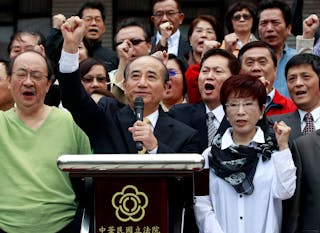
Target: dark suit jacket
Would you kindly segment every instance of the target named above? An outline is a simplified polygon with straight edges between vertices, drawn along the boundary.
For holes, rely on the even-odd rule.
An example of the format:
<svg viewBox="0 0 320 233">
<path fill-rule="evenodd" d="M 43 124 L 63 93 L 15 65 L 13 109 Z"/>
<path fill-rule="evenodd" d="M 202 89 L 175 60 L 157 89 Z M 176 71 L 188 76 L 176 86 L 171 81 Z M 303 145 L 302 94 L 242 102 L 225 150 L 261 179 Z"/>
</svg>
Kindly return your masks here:
<svg viewBox="0 0 320 233">
<path fill-rule="evenodd" d="M 268 118 L 270 119 L 272 126 L 276 120 L 277 122 L 282 121 L 284 121 L 290 128 L 291 126 L 291 130 L 289 138 L 289 144 L 292 145 L 293 141 L 294 140 L 299 137 L 303 135 L 301 131 L 301 123 L 300 116 L 298 110 L 295 111 L 295 112 L 284 114 L 278 115 L 274 115 Z"/>
<path fill-rule="evenodd" d="M 199 132 L 200 138 L 201 147 L 202 151 L 206 149 L 208 146 L 208 129 L 206 121 L 206 112 L 205 103 L 201 102 L 197 104 L 181 104 L 175 105 L 170 109 L 169 114 L 171 116 L 177 120 L 178 120 L 186 124 L 195 129 Z M 229 123 L 226 118 L 227 117 L 224 117 L 217 131 L 217 133 L 224 134 L 227 128 L 231 127 Z"/>
<path fill-rule="evenodd" d="M 89 138 L 95 153 L 138 153 L 131 134 L 127 129 L 135 123 L 135 118 L 134 113 L 128 105 L 124 105 L 113 99 L 104 97 L 99 101 L 98 105 L 89 97 L 82 85 L 80 80 L 78 71 L 68 74 L 59 74 L 59 83 L 61 87 L 63 105 L 71 112 L 78 125 L 85 131 Z M 199 137 L 197 131 L 186 125 L 170 117 L 159 107 L 159 116 L 154 130 L 154 134 L 158 141 L 158 153 L 201 153 Z M 194 222 L 192 207 L 192 203 L 188 197 L 193 195 L 193 190 L 183 191 L 177 187 L 183 186 L 190 187 L 193 181 L 189 178 L 183 181 L 177 180 L 173 180 L 170 184 L 174 191 L 170 192 L 169 199 L 171 200 L 170 213 L 171 217 L 169 218 L 170 232 L 181 232 L 181 226 L 180 222 L 182 213 L 182 208 L 186 207 L 186 215 L 185 232 L 197 232 L 189 229 L 196 226 L 189 226 L 189 222 Z"/>
<path fill-rule="evenodd" d="M 123 105 L 115 100 L 106 97 L 101 99 L 98 105 L 91 99 L 82 86 L 78 71 L 70 74 L 63 74 L 64 78 L 61 78 L 62 74 L 59 75 L 59 81 L 61 88 L 63 105 L 71 112 L 76 122 L 86 133 L 89 137 L 95 153 L 138 153 L 131 134 L 127 129 L 135 123 L 135 118 L 134 113 L 128 105 Z M 198 134 L 195 130 L 182 123 L 175 120 L 170 117 L 159 107 L 159 117 L 154 130 L 154 134 L 158 141 L 158 153 L 201 153 Z"/>
<path fill-rule="evenodd" d="M 178 52 L 177 56 L 180 57 L 186 58 L 187 57 L 189 52 L 191 48 L 190 43 L 187 37 L 180 32 L 181 33 L 180 35 L 178 48 Z M 151 39 L 152 47 L 152 51 L 156 46 L 156 36 L 153 36 Z"/>
<path fill-rule="evenodd" d="M 293 143 L 291 149 L 294 161 L 297 168 L 297 184 L 295 193 L 293 197 L 284 203 L 283 207 L 284 211 L 282 229 L 283 233 L 303 232 L 307 233 L 320 233 L 320 155 L 320 129 L 315 132 L 298 138 Z"/>
</svg>

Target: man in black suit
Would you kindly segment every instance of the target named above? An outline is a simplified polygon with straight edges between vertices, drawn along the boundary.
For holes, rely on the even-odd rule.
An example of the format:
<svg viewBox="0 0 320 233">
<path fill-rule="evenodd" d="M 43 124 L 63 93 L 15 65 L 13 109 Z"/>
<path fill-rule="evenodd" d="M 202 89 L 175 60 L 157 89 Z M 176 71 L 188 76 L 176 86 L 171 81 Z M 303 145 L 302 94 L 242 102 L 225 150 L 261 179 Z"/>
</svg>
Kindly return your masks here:
<svg viewBox="0 0 320 233">
<path fill-rule="evenodd" d="M 77 17 L 71 17 L 61 27 L 64 39 L 63 49 L 61 55 L 59 81 L 61 88 L 63 105 L 70 111 L 77 123 L 88 135 L 95 153 L 138 153 L 136 146 L 136 142 L 141 141 L 148 154 L 165 153 L 200 153 L 200 144 L 197 131 L 186 125 L 169 117 L 160 107 L 160 102 L 163 97 L 165 89 L 165 83 L 168 78 L 168 73 L 164 64 L 156 58 L 151 56 L 141 56 L 130 62 L 125 69 L 124 82 L 124 87 L 125 93 L 128 99 L 128 105 L 124 105 L 113 99 L 103 97 L 97 105 L 90 97 L 82 86 L 79 78 L 78 63 L 78 45 L 81 41 L 83 36 L 85 27 L 83 21 Z M 182 208 L 190 208 L 191 203 L 188 203 L 185 197 L 192 195 L 192 191 L 189 192 L 170 192 L 169 198 L 173 198 L 178 203 L 172 203 L 176 207 L 171 209 L 174 213 L 170 216 L 180 216 L 169 219 L 169 232 L 181 232 L 181 222 Z M 144 105 L 143 117 L 149 120 L 150 124 L 140 121 L 136 121 L 134 110 L 134 102 L 137 97 L 143 97 Z M 173 180 L 171 184 L 175 187 L 182 183 L 188 183 L 188 181 L 183 181 Z"/>
<path fill-rule="evenodd" d="M 202 151 L 212 144 L 208 141 L 208 113 L 211 112 L 214 114 L 214 120 L 213 122 L 217 130 L 216 132 L 223 134 L 230 125 L 225 117 L 223 109 L 220 102 L 220 88 L 224 81 L 232 75 L 238 73 L 240 69 L 240 65 L 237 59 L 233 55 L 222 49 L 211 49 L 206 52 L 203 57 L 200 64 L 201 65 L 198 83 L 202 101 L 198 104 L 181 104 L 173 106 L 170 110 L 169 115 L 178 120 L 190 126 L 198 131 L 200 135 L 201 147 Z"/>
<path fill-rule="evenodd" d="M 165 114 L 159 105 L 165 90 L 165 82 L 168 78 L 168 74 L 166 68 L 162 62 L 156 58 L 151 56 L 142 56 L 134 60 L 128 64 L 125 70 L 124 90 L 128 100 L 128 105 L 121 104 L 113 99 L 103 98 L 98 105 L 89 97 L 81 85 L 78 72 L 77 50 L 84 32 L 84 22 L 77 17 L 71 17 L 62 26 L 62 31 L 64 38 L 63 50 L 60 61 L 60 74 L 59 80 L 61 87 L 63 104 L 72 114 L 75 120 L 82 129 L 86 132 L 90 139 L 95 153 L 137 153 L 136 145 L 135 141 L 141 141 L 149 153 L 191 153 L 200 152 L 197 132 L 191 128 L 173 119 Z M 143 116 L 148 118 L 151 122 L 151 125 L 141 121 L 136 121 L 134 110 L 134 100 L 139 96 L 143 98 L 144 104 L 144 109 Z"/>
<path fill-rule="evenodd" d="M 152 52 L 165 50 L 169 53 L 174 54 L 180 57 L 186 57 L 190 51 L 191 47 L 187 37 L 180 32 L 179 27 L 182 23 L 184 18 L 184 14 L 181 11 L 180 5 L 178 0 L 154 0 L 152 4 L 153 8 L 153 15 L 151 16 L 151 20 L 154 24 L 157 30 L 157 34 L 151 38 L 152 46 Z"/>
</svg>

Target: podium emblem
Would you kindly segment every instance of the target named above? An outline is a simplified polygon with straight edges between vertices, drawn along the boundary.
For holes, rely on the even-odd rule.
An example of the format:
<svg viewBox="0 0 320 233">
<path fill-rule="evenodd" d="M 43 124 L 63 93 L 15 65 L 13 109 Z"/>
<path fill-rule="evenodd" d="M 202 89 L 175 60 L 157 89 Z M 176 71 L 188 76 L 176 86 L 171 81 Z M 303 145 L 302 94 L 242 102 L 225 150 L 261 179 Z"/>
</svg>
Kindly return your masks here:
<svg viewBox="0 0 320 233">
<path fill-rule="evenodd" d="M 112 200 L 112 205 L 115 209 L 115 214 L 118 220 L 122 222 L 126 222 L 130 221 L 137 222 L 141 221 L 144 218 L 145 214 L 145 209 L 148 205 L 149 200 L 148 199 L 147 195 L 143 192 L 139 191 L 137 187 L 133 185 L 126 185 L 122 190 L 121 192 L 117 192 L 113 195 Z"/>
</svg>

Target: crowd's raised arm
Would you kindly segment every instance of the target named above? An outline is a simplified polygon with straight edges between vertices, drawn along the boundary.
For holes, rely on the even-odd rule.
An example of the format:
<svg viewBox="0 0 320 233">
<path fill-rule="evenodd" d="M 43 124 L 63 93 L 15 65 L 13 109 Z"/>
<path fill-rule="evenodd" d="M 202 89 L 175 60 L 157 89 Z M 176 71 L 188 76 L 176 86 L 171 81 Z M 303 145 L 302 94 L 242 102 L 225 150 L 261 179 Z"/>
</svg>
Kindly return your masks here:
<svg viewBox="0 0 320 233">
<path fill-rule="evenodd" d="M 320 39 L 315 38 L 319 25 L 319 17 L 313 13 L 302 21 L 302 35 L 296 36 L 296 48 L 290 48 L 287 43 L 292 27 L 291 9 L 285 0 L 262 0 L 258 5 L 239 0 L 228 7 L 223 25 L 214 15 L 200 14 L 191 21 L 186 34 L 181 28 L 185 15 L 178 0 L 154 0 L 149 22 L 154 24 L 156 31 L 152 36 L 144 23 L 130 16 L 116 23 L 113 49 L 102 46 L 103 33 L 110 33 L 105 26 L 106 15 L 104 5 L 98 1 L 85 2 L 74 16 L 54 15 L 47 39 L 39 32 L 21 31 L 13 33 L 8 46 L 8 60 L 0 58 L 0 149 L 1 169 L 0 233 L 44 232 L 73 233 L 79 232 L 83 206 L 82 199 L 84 183 L 59 170 L 56 164 L 57 158 L 63 154 L 147 154 L 154 156 L 165 153 L 201 153 L 206 161 L 205 171 L 194 175 L 194 203 L 179 203 L 170 209 L 168 233 L 203 233 L 271 233 L 320 232 L 320 183 L 318 179 L 320 120 Z M 169 198 L 185 198 L 186 193 L 169 193 Z M 143 101 L 142 117 L 138 117 L 137 101 Z M 169 185 L 178 186 L 187 181 L 175 180 Z"/>
</svg>

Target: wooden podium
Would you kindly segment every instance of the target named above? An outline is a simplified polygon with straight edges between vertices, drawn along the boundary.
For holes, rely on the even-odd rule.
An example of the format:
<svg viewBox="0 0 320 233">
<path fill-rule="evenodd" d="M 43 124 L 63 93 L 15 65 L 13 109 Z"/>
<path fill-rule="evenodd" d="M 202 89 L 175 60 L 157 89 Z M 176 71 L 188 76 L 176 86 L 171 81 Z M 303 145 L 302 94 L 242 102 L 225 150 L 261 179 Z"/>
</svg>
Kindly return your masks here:
<svg viewBox="0 0 320 233">
<path fill-rule="evenodd" d="M 204 158 L 198 154 L 96 154 L 94 155 L 64 155 L 58 158 L 58 167 L 62 170 L 70 173 L 70 176 L 77 177 L 83 177 L 87 179 L 93 179 L 93 187 L 92 204 L 93 218 L 86 215 L 92 211 L 85 210 L 83 220 L 81 232 L 89 232 L 104 233 L 183 233 L 185 210 L 192 206 L 194 194 L 194 172 L 201 171 L 204 165 Z"/>
</svg>

